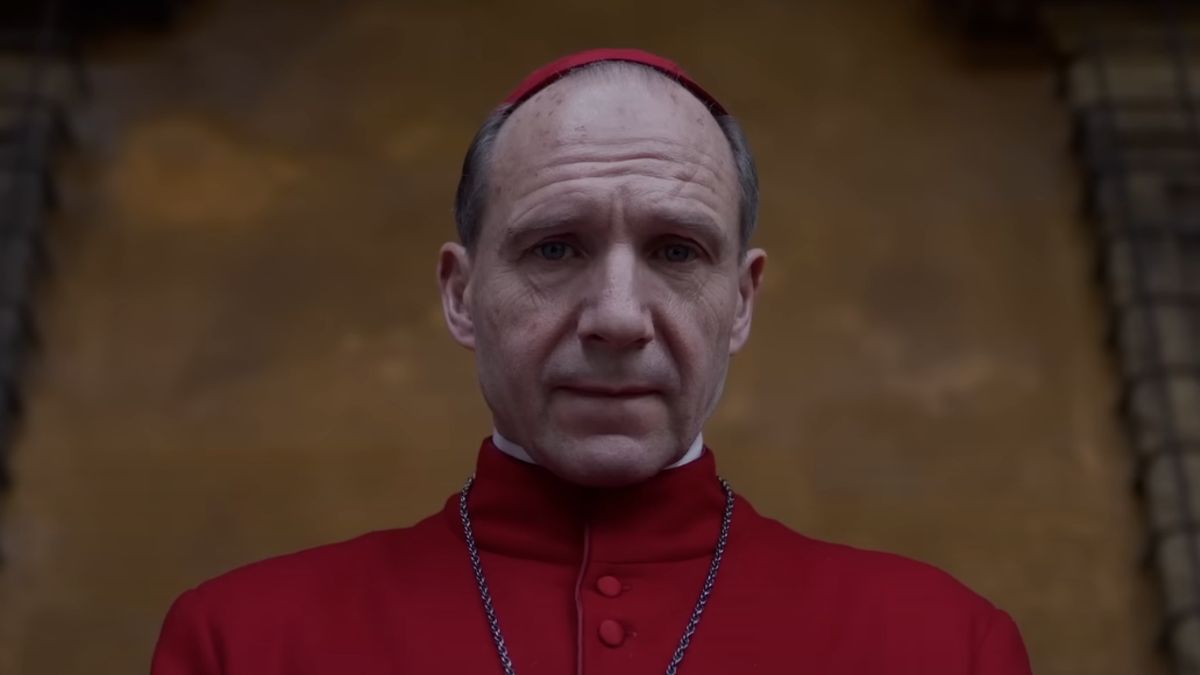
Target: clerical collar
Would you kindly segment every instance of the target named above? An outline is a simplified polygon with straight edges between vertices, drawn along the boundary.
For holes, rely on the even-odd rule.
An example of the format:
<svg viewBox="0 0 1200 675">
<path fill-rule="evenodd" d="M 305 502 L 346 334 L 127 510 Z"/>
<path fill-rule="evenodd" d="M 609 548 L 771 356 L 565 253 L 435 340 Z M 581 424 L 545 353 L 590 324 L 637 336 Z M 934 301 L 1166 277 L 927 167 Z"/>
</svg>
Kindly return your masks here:
<svg viewBox="0 0 1200 675">
<path fill-rule="evenodd" d="M 519 460 L 501 451 L 489 436 L 481 442 L 469 504 L 475 535 L 481 551 L 513 557 L 576 565 L 586 558 L 590 562 L 639 563 L 711 557 L 726 497 L 718 479 L 713 454 L 701 445 L 700 457 L 673 470 L 661 472 L 640 483 L 619 488 L 589 488 L 566 482 L 545 468 Z M 443 514 L 448 526 L 463 536 L 457 493 L 447 501 Z"/>
<path fill-rule="evenodd" d="M 538 464 L 523 447 L 506 438 L 494 429 L 492 436 L 492 440 L 496 448 L 508 455 L 529 464 Z M 700 433 L 683 456 L 678 460 L 663 470 L 672 469 L 691 463 L 701 456 L 704 447 L 702 432 Z"/>
</svg>

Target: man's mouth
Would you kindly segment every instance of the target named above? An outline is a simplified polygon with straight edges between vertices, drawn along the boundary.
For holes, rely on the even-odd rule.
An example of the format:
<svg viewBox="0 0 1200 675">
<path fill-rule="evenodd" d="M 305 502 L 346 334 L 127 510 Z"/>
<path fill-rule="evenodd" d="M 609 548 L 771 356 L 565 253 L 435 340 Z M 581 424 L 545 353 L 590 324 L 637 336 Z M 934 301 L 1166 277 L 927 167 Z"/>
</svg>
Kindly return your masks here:
<svg viewBox="0 0 1200 675">
<path fill-rule="evenodd" d="M 616 385 L 594 384 L 570 384 L 559 387 L 564 391 L 574 395 L 586 397 L 616 399 L 630 399 L 658 394 L 660 390 L 651 386 L 636 384 Z"/>
</svg>

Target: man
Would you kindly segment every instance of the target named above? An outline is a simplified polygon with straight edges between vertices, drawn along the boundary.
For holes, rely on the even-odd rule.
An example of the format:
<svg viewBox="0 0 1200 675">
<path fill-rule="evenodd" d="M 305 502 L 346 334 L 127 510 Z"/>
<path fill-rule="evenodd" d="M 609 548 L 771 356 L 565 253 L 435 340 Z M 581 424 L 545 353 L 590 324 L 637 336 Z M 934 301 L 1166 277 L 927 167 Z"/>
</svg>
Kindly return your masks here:
<svg viewBox="0 0 1200 675">
<path fill-rule="evenodd" d="M 742 132 L 720 104 L 671 62 L 634 50 L 599 50 L 566 57 L 533 73 L 484 124 L 468 152 L 458 193 L 459 242 L 443 245 L 437 269 L 445 316 L 453 339 L 475 352 L 481 389 L 493 413 L 495 433 L 481 444 L 475 476 L 443 511 L 409 528 L 381 532 L 243 567 L 183 593 L 167 615 L 153 664 L 153 675 L 267 675 L 287 673 L 519 673 L 525 675 L 679 673 L 700 675 L 748 673 L 1024 675 L 1030 667 L 1017 630 L 1009 616 L 933 567 L 893 556 L 815 541 L 759 515 L 719 479 L 700 430 L 720 397 L 729 358 L 746 344 L 766 254 L 748 246 L 757 211 L 757 177 Z"/>
</svg>

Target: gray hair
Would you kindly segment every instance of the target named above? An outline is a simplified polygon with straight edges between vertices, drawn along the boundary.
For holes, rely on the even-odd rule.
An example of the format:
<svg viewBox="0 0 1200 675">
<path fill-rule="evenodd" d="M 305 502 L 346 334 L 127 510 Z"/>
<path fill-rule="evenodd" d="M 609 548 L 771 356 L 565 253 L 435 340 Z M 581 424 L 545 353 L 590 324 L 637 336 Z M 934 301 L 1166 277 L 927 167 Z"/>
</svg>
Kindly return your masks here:
<svg viewBox="0 0 1200 675">
<path fill-rule="evenodd" d="M 476 133 L 466 153 L 456 194 L 455 219 L 460 242 L 470 251 L 477 242 L 485 211 L 486 174 L 496 140 L 503 125 L 515 109 L 515 105 L 503 104 L 492 111 Z M 739 246 L 741 252 L 745 252 L 756 225 L 759 201 L 757 169 L 748 141 L 740 125 L 732 115 L 715 113 L 714 117 L 729 144 L 735 164 L 740 191 L 739 212 Z M 670 79 L 667 75 L 641 64 L 620 64 L 646 70 Z M 612 65 L 612 62 L 601 62 L 572 71 L 570 75 L 597 66 Z"/>
</svg>

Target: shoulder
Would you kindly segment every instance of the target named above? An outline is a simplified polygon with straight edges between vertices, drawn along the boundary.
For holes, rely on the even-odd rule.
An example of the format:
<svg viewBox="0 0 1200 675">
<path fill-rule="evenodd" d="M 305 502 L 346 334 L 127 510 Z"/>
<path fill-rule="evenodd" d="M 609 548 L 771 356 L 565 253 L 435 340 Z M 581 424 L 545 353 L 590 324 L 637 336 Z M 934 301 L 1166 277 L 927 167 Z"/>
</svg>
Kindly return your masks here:
<svg viewBox="0 0 1200 675">
<path fill-rule="evenodd" d="M 201 583 L 196 589 L 205 595 L 235 594 L 250 589 L 260 590 L 275 587 L 293 587 L 298 582 L 319 584 L 344 571 L 364 566 L 371 567 L 384 559 L 391 557 L 395 548 L 403 545 L 409 534 L 403 529 L 370 532 L 347 540 L 321 545 L 252 562 L 222 573 Z"/>
<path fill-rule="evenodd" d="M 274 672 L 272 664 L 284 644 L 295 650 L 298 644 L 318 651 L 330 643 L 360 647 L 368 637 L 378 638 L 378 613 L 383 598 L 411 599 L 425 586 L 440 586 L 448 570 L 457 571 L 449 555 L 455 534 L 439 513 L 411 527 L 373 532 L 347 540 L 261 560 L 224 573 L 183 592 L 167 612 L 154 655 L 152 672 L 161 675 L 231 672 Z M 232 670 L 225 670 L 220 664 L 239 664 Z"/>
<path fill-rule="evenodd" d="M 897 554 L 825 541 L 801 534 L 776 521 L 754 513 L 755 539 L 769 546 L 755 546 L 765 563 L 783 566 L 790 570 L 797 585 L 841 606 L 870 606 L 872 615 L 901 614 L 918 611 L 927 619 L 932 614 L 960 619 L 970 616 L 987 620 L 996 609 L 992 603 L 947 572 L 934 565 Z"/>
<path fill-rule="evenodd" d="M 753 514 L 744 543 L 742 586 L 754 584 L 761 595 L 785 606 L 795 622 L 828 636 L 832 642 L 851 635 L 856 644 L 871 645 L 894 663 L 922 664 L 921 672 L 945 672 L 944 664 L 974 664 L 962 672 L 996 673 L 1028 675 L 1028 659 L 1017 627 L 1009 615 L 947 572 L 931 564 L 894 554 L 824 541 L 800 534 L 773 520 Z"/>
<path fill-rule="evenodd" d="M 408 579 L 426 578 L 444 565 L 442 559 L 449 547 L 442 544 L 455 536 L 438 513 L 411 527 L 370 532 L 348 540 L 323 545 L 265 559 L 241 566 L 204 581 L 188 592 L 217 614 L 253 614 L 304 609 L 314 606 L 335 606 L 339 603 L 358 600 L 385 582 L 391 584 Z"/>
</svg>

